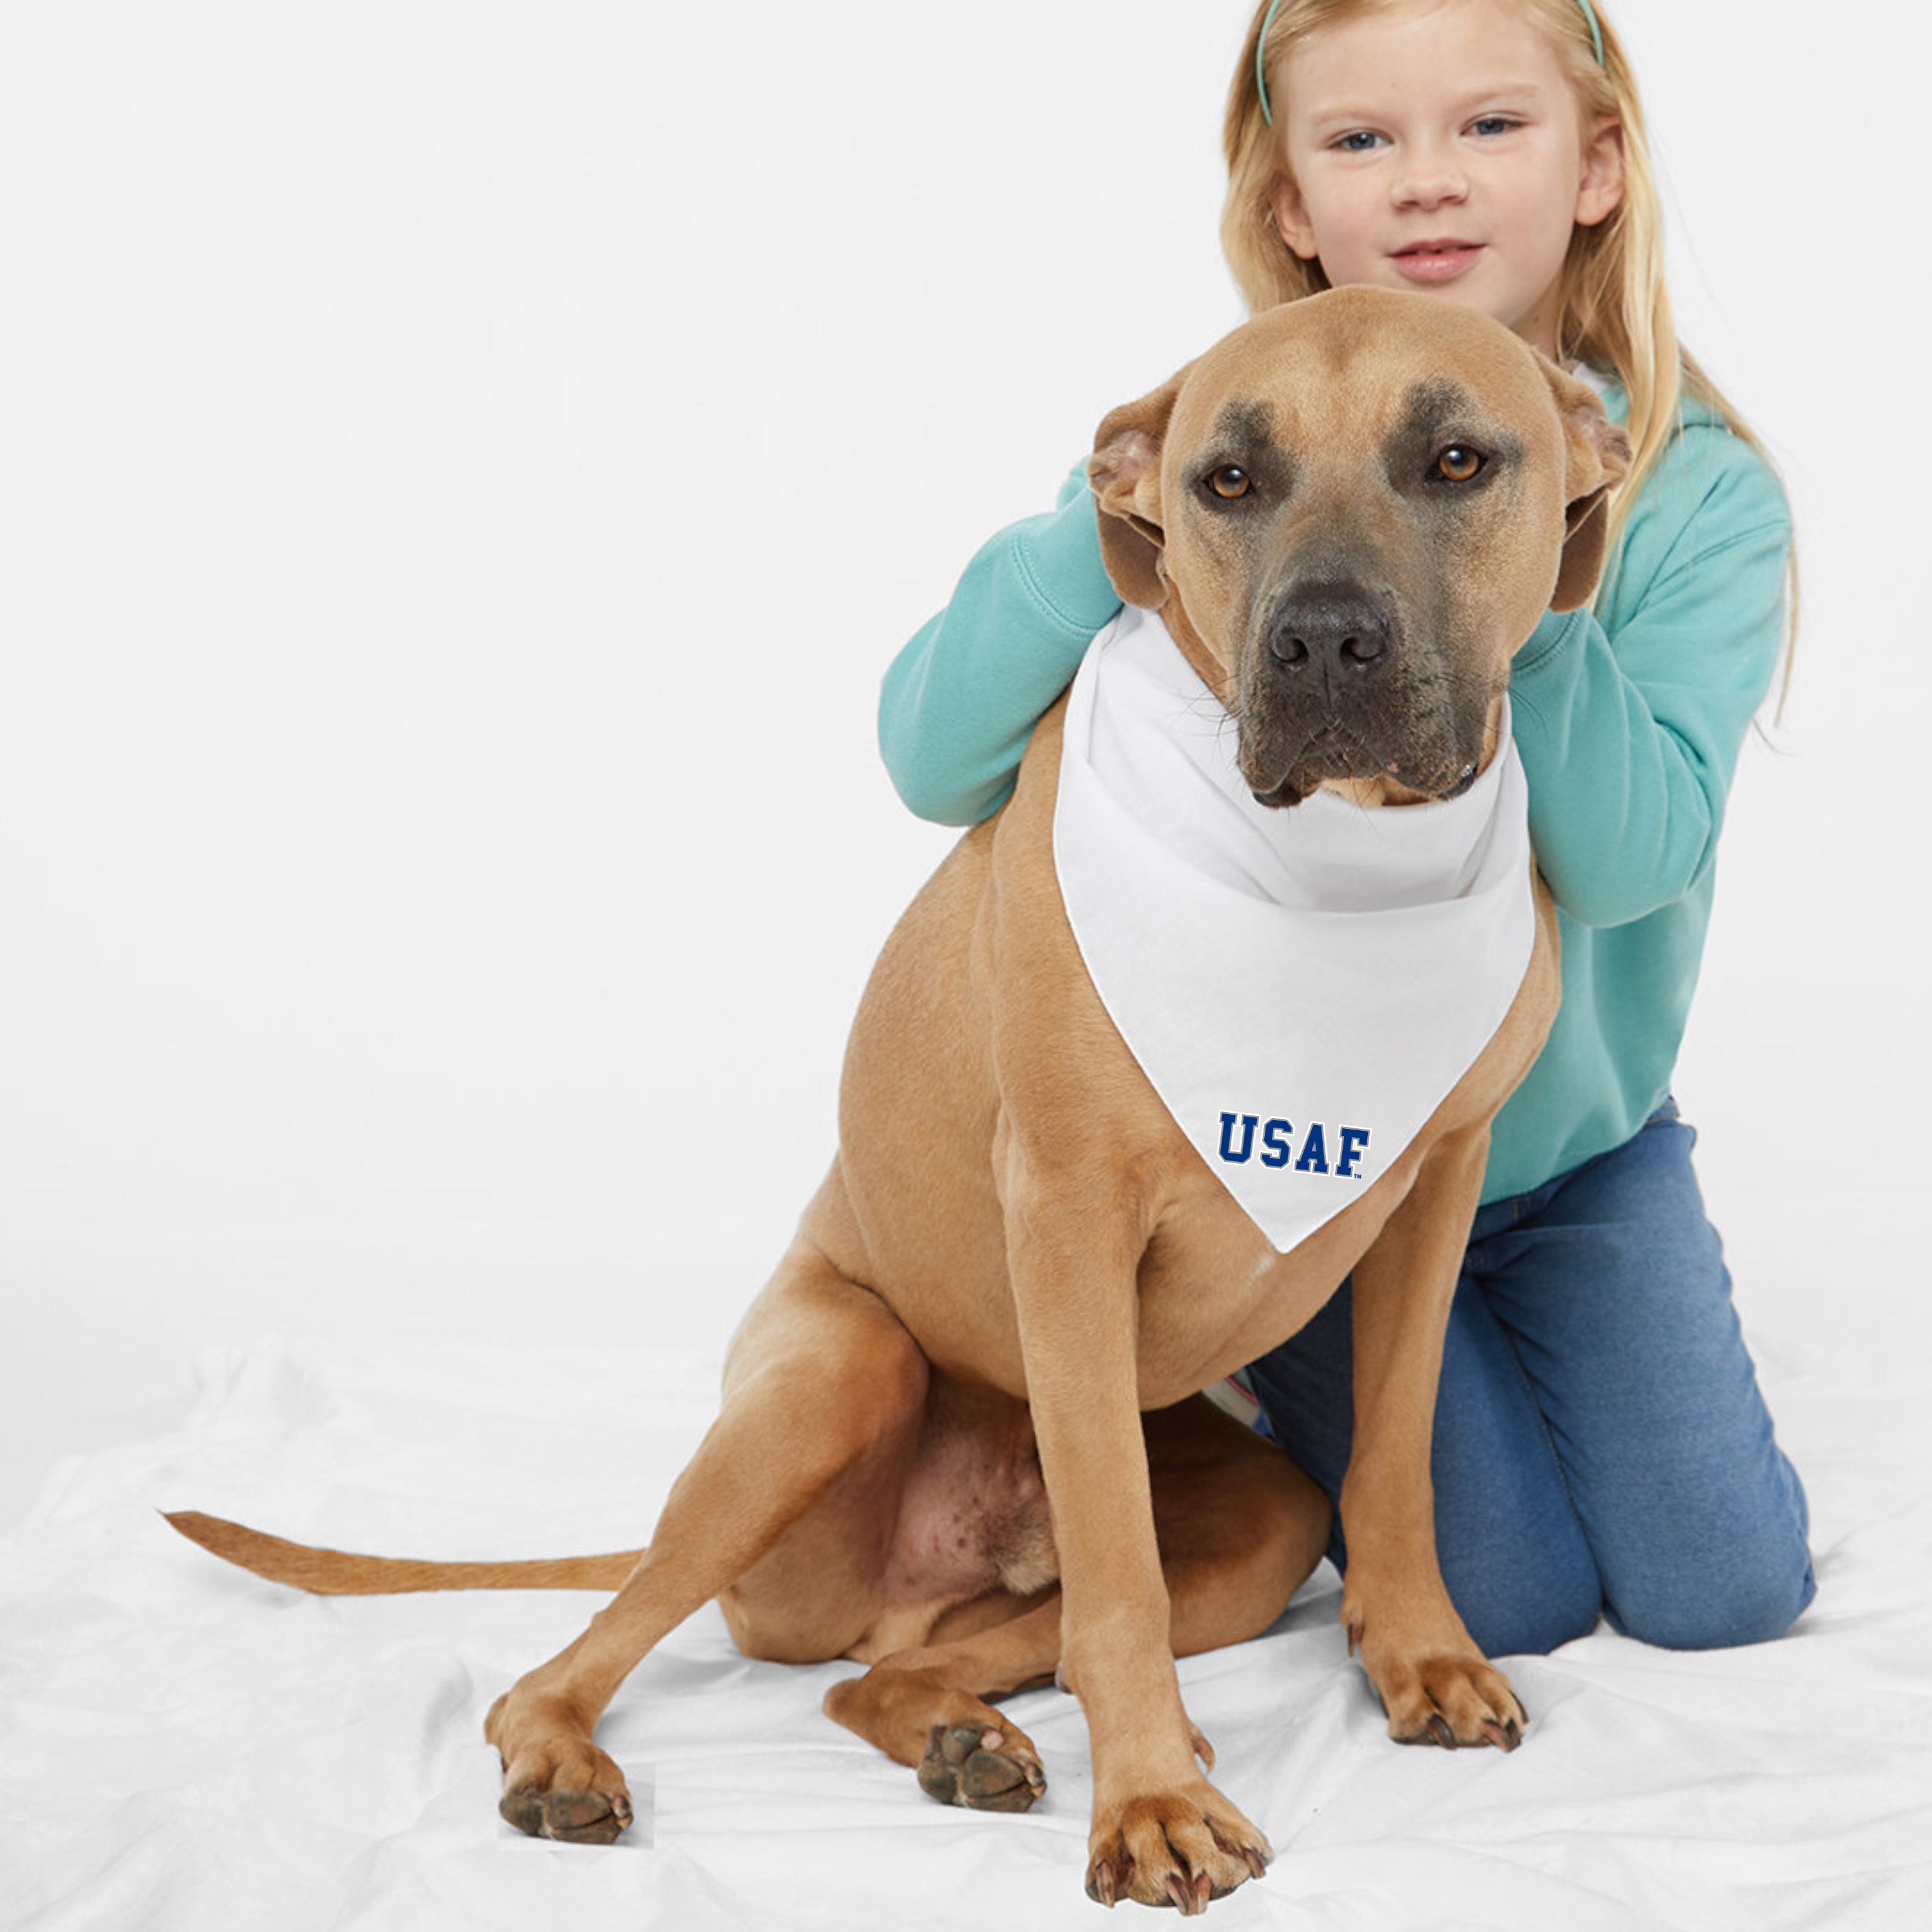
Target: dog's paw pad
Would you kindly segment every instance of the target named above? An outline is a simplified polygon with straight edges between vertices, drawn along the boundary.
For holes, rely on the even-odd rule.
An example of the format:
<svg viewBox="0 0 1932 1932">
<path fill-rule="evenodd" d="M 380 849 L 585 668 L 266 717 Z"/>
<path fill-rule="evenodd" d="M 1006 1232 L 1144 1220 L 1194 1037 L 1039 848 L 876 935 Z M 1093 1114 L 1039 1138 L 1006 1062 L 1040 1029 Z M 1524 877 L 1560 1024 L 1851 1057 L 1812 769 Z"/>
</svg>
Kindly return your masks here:
<svg viewBox="0 0 1932 1932">
<path fill-rule="evenodd" d="M 977 1723 L 933 1726 L 917 1776 L 922 1789 L 938 1802 L 972 1809 L 1018 1812 L 1028 1810 L 1045 1790 L 1044 1770 L 1029 1746 L 1004 1730 Z"/>
<path fill-rule="evenodd" d="M 604 1845 L 613 1842 L 632 1822 L 632 1808 L 626 1792 L 548 1789 L 528 1784 L 506 1791 L 498 1808 L 505 1820 L 528 1835 L 569 1843 Z"/>
</svg>

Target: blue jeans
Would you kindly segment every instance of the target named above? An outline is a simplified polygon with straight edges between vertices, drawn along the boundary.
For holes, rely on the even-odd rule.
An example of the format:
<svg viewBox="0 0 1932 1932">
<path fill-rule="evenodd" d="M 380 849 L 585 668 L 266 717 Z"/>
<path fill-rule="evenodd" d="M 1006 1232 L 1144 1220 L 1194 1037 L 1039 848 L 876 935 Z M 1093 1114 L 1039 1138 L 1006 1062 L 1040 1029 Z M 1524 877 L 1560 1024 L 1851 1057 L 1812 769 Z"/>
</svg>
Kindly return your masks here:
<svg viewBox="0 0 1932 1932">
<path fill-rule="evenodd" d="M 1758 1642 L 1783 1634 L 1814 1595 L 1802 1486 L 1778 1445 L 1732 1304 L 1730 1282 L 1690 1162 L 1695 1135 L 1669 1102 L 1628 1142 L 1528 1193 L 1478 1210 L 1448 1323 L 1431 1461 L 1438 1552 L 1444 1582 L 1474 1641 L 1490 1655 L 1540 1654 L 1594 1628 L 1600 1614 L 1627 1634 L 1663 1646 L 1694 1649 Z M 1352 1432 L 1351 1304 L 1346 1285 L 1312 1324 L 1246 1372 L 1276 1438 L 1334 1498 L 1339 1496 Z M 1331 1556 L 1344 1568 L 1347 1556 L 1338 1513 Z"/>
</svg>

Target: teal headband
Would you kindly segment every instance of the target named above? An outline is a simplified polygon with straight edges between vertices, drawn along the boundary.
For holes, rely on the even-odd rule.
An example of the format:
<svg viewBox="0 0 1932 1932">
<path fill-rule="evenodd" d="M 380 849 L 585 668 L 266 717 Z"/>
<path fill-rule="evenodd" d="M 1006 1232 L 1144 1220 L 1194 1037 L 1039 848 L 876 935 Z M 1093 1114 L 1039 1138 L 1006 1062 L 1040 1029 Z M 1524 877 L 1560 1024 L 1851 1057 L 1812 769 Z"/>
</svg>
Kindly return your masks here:
<svg viewBox="0 0 1932 1932">
<path fill-rule="evenodd" d="M 1270 0 L 1258 37 L 1256 58 L 1256 76 L 1264 122 L 1272 127 L 1274 119 L 1268 92 L 1263 56 L 1266 38 L 1282 0 Z M 1605 65 L 1604 49 L 1600 23 L 1591 0 L 1576 0 L 1588 28 L 1595 60 L 1600 68 Z"/>
</svg>

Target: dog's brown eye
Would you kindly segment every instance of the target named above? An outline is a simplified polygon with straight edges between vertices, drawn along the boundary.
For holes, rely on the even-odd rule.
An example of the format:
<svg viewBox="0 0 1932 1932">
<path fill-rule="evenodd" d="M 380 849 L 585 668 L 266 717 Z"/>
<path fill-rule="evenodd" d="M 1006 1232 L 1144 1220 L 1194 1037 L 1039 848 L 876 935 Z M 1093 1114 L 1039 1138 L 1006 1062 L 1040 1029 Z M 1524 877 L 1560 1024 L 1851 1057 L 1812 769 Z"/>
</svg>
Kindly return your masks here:
<svg viewBox="0 0 1932 1932">
<path fill-rule="evenodd" d="M 1479 453 L 1466 446 L 1454 445 L 1441 452 L 1436 460 L 1433 473 L 1444 480 L 1459 483 L 1471 481 L 1483 468 L 1484 460 Z"/>
<path fill-rule="evenodd" d="M 1252 488 L 1252 481 L 1248 473 L 1238 465 L 1224 465 L 1210 473 L 1208 481 L 1211 490 L 1222 500 L 1232 500 L 1245 496 Z"/>
</svg>

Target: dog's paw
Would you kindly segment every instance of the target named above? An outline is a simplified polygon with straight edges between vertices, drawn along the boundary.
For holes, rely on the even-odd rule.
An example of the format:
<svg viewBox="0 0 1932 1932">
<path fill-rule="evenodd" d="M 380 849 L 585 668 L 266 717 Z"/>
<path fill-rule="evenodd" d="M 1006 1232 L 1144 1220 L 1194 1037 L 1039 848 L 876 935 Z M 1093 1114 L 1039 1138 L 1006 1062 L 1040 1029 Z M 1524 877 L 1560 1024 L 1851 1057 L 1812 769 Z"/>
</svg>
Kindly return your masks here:
<svg viewBox="0 0 1932 1932">
<path fill-rule="evenodd" d="M 584 1844 L 610 1844 L 632 1822 L 633 1810 L 621 1768 L 547 1700 L 531 1696 L 518 1688 L 496 1701 L 486 1721 L 486 1735 L 498 1748 L 504 1768 L 504 1790 L 497 1808 L 506 1821 L 529 1835 Z"/>
<path fill-rule="evenodd" d="M 614 1764 L 610 1771 L 617 1777 L 615 1788 L 526 1783 L 506 1787 L 498 1810 L 506 1820 L 529 1835 L 583 1844 L 609 1844 L 632 1822 L 632 1802 Z"/>
<path fill-rule="evenodd" d="M 1454 1652 L 1407 1657 L 1387 1662 L 1371 1674 L 1388 1713 L 1389 1736 L 1398 1743 L 1436 1745 L 1450 1749 L 1488 1745 L 1511 1752 L 1520 1745 L 1529 1719 L 1505 1677 L 1476 1653 Z"/>
<path fill-rule="evenodd" d="M 1397 1742 L 1453 1748 L 1489 1746 L 1512 1752 L 1520 1743 L 1529 1719 L 1506 1677 L 1488 1662 L 1469 1636 L 1446 1596 L 1388 1610 L 1390 1593 L 1377 1594 L 1364 1586 L 1352 1593 L 1346 1589 L 1342 1614 L 1352 1653 L 1358 1653 L 1388 1714 L 1389 1736 Z"/>
<path fill-rule="evenodd" d="M 921 1789 L 938 1802 L 977 1810 L 1016 1812 L 1028 1810 L 1046 1788 L 1044 1770 L 1029 1741 L 1010 1726 L 969 1723 L 933 1726 L 917 1774 Z"/>
<path fill-rule="evenodd" d="M 1529 1719 L 1504 1677 L 1485 1662 L 1459 1658 L 1426 1658 L 1394 1674 L 1395 1680 L 1384 1694 L 1390 1738 L 1403 1744 L 1432 1744 L 1449 1748 L 1488 1745 L 1511 1752 L 1520 1744 Z"/>
<path fill-rule="evenodd" d="M 1176 1907 L 1184 1916 L 1195 1916 L 1246 1880 L 1262 1876 L 1274 1855 L 1265 1836 L 1204 1780 L 1184 1790 L 1130 1799 L 1103 1820 L 1097 1813 L 1091 1838 L 1086 1887 L 1089 1896 L 1109 1907 L 1124 1898 L 1149 1906 Z"/>
</svg>

